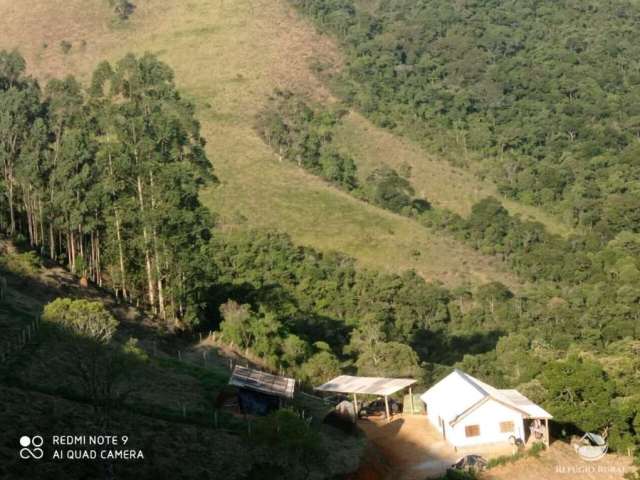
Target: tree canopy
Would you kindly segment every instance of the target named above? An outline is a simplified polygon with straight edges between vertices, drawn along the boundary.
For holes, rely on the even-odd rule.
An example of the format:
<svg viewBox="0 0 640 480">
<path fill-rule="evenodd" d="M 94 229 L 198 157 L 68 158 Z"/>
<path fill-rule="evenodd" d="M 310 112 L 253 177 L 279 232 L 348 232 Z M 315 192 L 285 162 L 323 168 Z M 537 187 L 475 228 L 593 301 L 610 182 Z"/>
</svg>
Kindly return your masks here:
<svg viewBox="0 0 640 480">
<path fill-rule="evenodd" d="M 623 230 L 640 231 L 638 184 L 640 169 L 638 158 L 640 86 L 640 33 L 636 27 L 640 9 L 636 3 L 624 0 L 606 2 L 563 0 L 468 1 L 426 0 L 394 0 L 362 3 L 355 0 L 291 0 L 299 9 L 313 18 L 321 29 L 339 37 L 346 54 L 345 72 L 331 77 L 337 94 L 379 124 L 409 135 L 459 165 L 469 165 L 494 179 L 503 194 L 525 203 L 543 206 L 560 214 L 572 224 L 595 229 L 606 237 Z"/>
</svg>

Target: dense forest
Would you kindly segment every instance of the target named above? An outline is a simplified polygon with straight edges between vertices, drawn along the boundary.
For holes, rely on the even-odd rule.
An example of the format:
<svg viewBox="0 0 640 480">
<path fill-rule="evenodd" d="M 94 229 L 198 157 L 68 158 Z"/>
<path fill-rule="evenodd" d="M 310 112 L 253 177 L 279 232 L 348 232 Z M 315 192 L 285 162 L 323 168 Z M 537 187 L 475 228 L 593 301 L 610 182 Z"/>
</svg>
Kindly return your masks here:
<svg viewBox="0 0 640 480">
<path fill-rule="evenodd" d="M 639 118 L 640 6 L 627 0 L 616 0 L 609 2 L 561 0 L 468 1 L 452 2 L 441 0 L 359 2 L 355 0 L 291 0 L 299 9 L 313 18 L 321 29 L 339 37 L 347 56 L 346 70 L 333 80 L 337 93 L 380 125 L 393 128 L 416 139 L 460 165 L 466 165 L 496 181 L 502 193 L 527 204 L 540 205 L 559 214 L 570 223 L 609 238 L 622 230 L 640 232 L 639 149 Z"/>
</svg>

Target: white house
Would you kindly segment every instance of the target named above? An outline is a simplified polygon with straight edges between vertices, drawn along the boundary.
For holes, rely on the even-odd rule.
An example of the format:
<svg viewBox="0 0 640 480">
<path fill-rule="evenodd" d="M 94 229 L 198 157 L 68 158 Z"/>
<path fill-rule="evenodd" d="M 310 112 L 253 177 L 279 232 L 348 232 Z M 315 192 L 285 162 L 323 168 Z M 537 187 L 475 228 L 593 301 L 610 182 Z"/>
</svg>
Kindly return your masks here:
<svg viewBox="0 0 640 480">
<path fill-rule="evenodd" d="M 519 439 L 526 443 L 531 433 L 537 435 L 538 439 L 548 444 L 548 421 L 552 416 L 516 390 L 499 390 L 457 369 L 427 391 L 420 397 L 426 405 L 428 419 L 447 441 L 456 447 L 467 447 L 479 445 L 512 442 Z"/>
</svg>

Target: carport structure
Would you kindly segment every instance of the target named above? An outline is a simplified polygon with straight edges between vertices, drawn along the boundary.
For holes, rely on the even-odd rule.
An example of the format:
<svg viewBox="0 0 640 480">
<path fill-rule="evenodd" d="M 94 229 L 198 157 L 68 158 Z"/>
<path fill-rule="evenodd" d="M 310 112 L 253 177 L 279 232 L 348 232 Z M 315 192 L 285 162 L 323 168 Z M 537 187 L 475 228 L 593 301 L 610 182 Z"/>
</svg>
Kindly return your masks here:
<svg viewBox="0 0 640 480">
<path fill-rule="evenodd" d="M 411 404 L 411 411 L 414 412 L 412 386 L 417 382 L 415 379 L 397 378 L 369 377 L 361 377 L 357 376 L 341 375 L 320 386 L 315 388 L 316 391 L 353 395 L 353 400 L 356 418 L 358 414 L 358 394 L 384 396 L 386 418 L 390 419 L 388 396 L 405 389 L 408 387 Z"/>
</svg>

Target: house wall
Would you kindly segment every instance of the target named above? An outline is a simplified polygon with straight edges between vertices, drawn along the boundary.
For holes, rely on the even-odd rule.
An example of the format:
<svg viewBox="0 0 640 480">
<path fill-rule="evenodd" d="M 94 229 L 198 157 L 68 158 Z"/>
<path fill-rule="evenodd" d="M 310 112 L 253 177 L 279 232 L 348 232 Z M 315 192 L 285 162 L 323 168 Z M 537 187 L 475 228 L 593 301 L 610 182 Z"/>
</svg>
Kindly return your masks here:
<svg viewBox="0 0 640 480">
<path fill-rule="evenodd" d="M 500 403 L 490 399 L 466 416 L 447 433 L 447 440 L 455 446 L 460 447 L 496 443 L 506 443 L 512 435 L 524 441 L 524 425 L 522 414 Z M 479 425 L 480 429 L 480 435 L 472 437 L 467 437 L 465 431 L 465 427 L 470 425 Z M 512 421 L 514 425 L 514 431 L 502 433 L 500 430 L 500 422 Z"/>
<path fill-rule="evenodd" d="M 434 413 L 428 412 L 427 417 L 428 420 L 432 425 L 440 434 L 442 436 L 448 440 L 452 434 L 453 429 L 452 428 L 447 421 L 441 420 L 442 417 L 439 416 L 437 411 L 432 412 Z"/>
<path fill-rule="evenodd" d="M 450 421 L 452 419 L 461 412 L 466 410 L 484 397 L 483 393 L 466 381 L 462 380 L 460 376 L 456 373 L 452 373 L 439 382 L 422 395 L 421 398 L 427 405 L 427 415 L 434 418 L 429 420 L 436 426 L 438 416 Z"/>
</svg>

